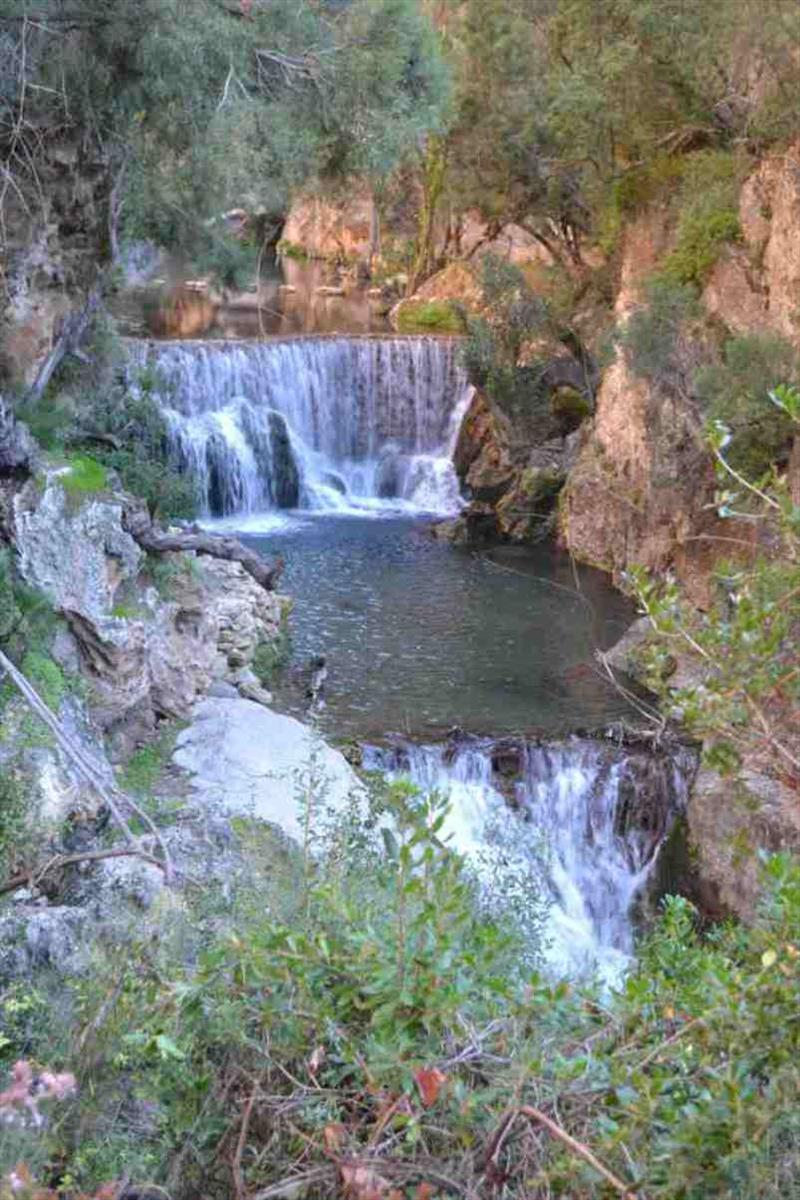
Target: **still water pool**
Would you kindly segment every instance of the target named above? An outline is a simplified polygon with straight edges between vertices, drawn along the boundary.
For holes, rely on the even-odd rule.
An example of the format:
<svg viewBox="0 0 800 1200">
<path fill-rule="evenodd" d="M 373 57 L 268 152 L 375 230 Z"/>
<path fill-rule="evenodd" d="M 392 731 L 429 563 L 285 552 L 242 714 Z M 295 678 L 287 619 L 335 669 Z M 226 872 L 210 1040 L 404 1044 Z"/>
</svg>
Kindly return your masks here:
<svg viewBox="0 0 800 1200">
<path fill-rule="evenodd" d="M 499 735 L 512 732 L 549 735 L 599 725 L 623 714 L 626 704 L 595 668 L 594 649 L 610 647 L 635 617 L 632 605 L 611 587 L 602 572 L 574 566 L 569 557 L 551 544 L 528 548 L 501 546 L 478 552 L 435 541 L 428 525 L 418 519 L 304 514 L 282 521 L 274 529 L 244 534 L 259 549 L 285 558 L 284 590 L 295 599 L 291 624 L 294 662 L 299 665 L 318 655 L 326 656 L 328 668 L 322 726 L 340 736 L 366 738 L 395 733 L 415 738 L 433 738 L 456 726 L 468 732 Z M 304 701 L 288 692 L 279 699 L 299 711 Z"/>
</svg>

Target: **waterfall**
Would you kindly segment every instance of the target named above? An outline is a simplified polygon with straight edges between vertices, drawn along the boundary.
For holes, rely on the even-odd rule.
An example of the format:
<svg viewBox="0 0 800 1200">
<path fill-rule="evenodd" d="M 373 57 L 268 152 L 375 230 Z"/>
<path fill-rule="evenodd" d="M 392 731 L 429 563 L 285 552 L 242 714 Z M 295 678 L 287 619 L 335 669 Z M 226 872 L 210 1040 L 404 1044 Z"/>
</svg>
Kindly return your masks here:
<svg viewBox="0 0 800 1200">
<path fill-rule="evenodd" d="M 171 457 L 177 469 L 190 472 L 197 482 L 206 516 L 244 516 L 276 509 L 385 510 L 451 513 L 459 509 L 459 487 L 450 457 L 472 391 L 458 360 L 458 341 L 438 338 L 359 338 L 334 336 L 249 342 L 129 342 L 135 386 L 136 369 L 147 369 L 169 431 Z"/>
<path fill-rule="evenodd" d="M 555 972 L 576 977 L 595 973 L 609 985 L 620 980 L 633 952 L 635 906 L 644 893 L 675 817 L 685 807 L 691 774 L 691 757 L 684 751 L 663 755 L 580 738 L 548 744 L 460 738 L 453 744 L 420 746 L 406 743 L 388 748 L 367 747 L 364 764 L 394 777 L 408 776 L 423 792 L 435 791 L 450 798 L 451 806 L 442 836 L 474 866 L 488 893 L 504 887 L 504 875 L 519 880 L 522 869 L 544 905 L 543 950 L 545 962 Z M 524 916 L 524 895 L 518 905 Z"/>
</svg>

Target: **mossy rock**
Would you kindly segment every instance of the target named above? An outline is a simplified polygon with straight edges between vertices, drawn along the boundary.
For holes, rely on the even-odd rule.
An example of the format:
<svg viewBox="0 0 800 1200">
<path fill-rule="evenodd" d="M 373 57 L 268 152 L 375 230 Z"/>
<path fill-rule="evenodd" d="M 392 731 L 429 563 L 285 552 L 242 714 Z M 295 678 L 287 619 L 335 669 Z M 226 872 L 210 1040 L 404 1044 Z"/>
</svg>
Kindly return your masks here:
<svg viewBox="0 0 800 1200">
<path fill-rule="evenodd" d="M 550 403 L 552 412 L 563 424 L 571 429 L 577 428 L 592 412 L 592 406 L 590 400 L 576 389 L 566 386 L 556 389 L 552 394 Z"/>
<path fill-rule="evenodd" d="M 406 334 L 423 333 L 446 334 L 462 334 L 464 330 L 463 319 L 450 301 L 416 301 L 410 300 L 402 303 L 397 312 L 396 320 L 398 332 Z"/>
</svg>

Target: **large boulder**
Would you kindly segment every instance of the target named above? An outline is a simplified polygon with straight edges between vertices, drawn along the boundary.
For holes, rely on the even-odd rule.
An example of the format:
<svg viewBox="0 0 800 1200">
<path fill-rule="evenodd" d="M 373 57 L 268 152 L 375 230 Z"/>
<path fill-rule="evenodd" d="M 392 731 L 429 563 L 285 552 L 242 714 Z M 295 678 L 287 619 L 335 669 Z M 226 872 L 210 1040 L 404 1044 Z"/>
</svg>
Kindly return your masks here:
<svg viewBox="0 0 800 1200">
<path fill-rule="evenodd" d="M 339 201 L 334 197 L 306 194 L 298 196 L 291 207 L 283 229 L 282 244 L 288 252 L 302 252 L 310 258 L 368 259 L 371 251 L 371 236 L 373 217 L 373 202 L 371 189 L 364 183 L 356 183 L 346 199 Z"/>
<path fill-rule="evenodd" d="M 191 775 L 194 799 L 229 816 L 253 817 L 276 825 L 289 837 L 302 841 L 306 805 L 311 805 L 314 833 L 328 812 L 341 811 L 353 800 L 363 799 L 363 788 L 350 765 L 339 751 L 326 744 L 312 728 L 246 699 L 206 699 L 195 706 L 190 725 L 179 736 L 173 761 Z"/>
<path fill-rule="evenodd" d="M 122 501 L 111 495 L 89 495 L 82 498 L 72 497 L 62 485 L 62 476 L 55 471 L 48 476 L 43 491 L 32 481 L 14 497 L 14 536 L 20 572 L 30 585 L 45 593 L 58 611 L 78 613 L 90 622 L 103 621 L 111 614 L 120 585 L 137 577 L 143 556 L 136 542 L 122 527 Z"/>
</svg>

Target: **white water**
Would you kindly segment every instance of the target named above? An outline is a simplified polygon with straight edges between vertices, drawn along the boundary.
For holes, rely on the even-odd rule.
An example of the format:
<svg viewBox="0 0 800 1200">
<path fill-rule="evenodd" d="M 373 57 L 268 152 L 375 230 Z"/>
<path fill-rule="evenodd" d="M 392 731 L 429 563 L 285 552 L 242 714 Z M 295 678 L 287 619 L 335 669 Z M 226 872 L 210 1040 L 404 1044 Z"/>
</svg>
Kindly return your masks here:
<svg viewBox="0 0 800 1200">
<path fill-rule="evenodd" d="M 518 888 L 521 866 L 527 869 L 532 904 L 545 901 L 544 961 L 555 973 L 577 977 L 595 974 L 609 986 L 620 981 L 633 953 L 635 903 L 647 886 L 675 816 L 685 805 L 689 774 L 687 762 L 616 749 L 592 740 L 576 739 L 548 745 L 523 745 L 516 750 L 516 778 L 503 786 L 497 767 L 496 743 L 475 740 L 451 747 L 405 744 L 398 750 L 369 748 L 365 765 L 385 771 L 390 777 L 408 776 L 423 792 L 435 791 L 450 798 L 451 808 L 442 836 L 474 865 L 488 892 L 508 892 L 507 880 Z M 525 917 L 525 896 L 519 896 L 520 914 Z"/>
<path fill-rule="evenodd" d="M 206 516 L 250 518 L 250 530 L 255 532 L 257 515 L 293 508 L 334 511 L 454 513 L 460 508 L 459 489 L 451 458 L 460 423 L 472 393 L 458 359 L 458 344 L 448 339 L 323 337 L 250 342 L 131 342 L 133 366 L 156 368 L 156 392 L 170 432 L 171 452 L 177 469 L 190 471 L 198 483 Z"/>
</svg>

